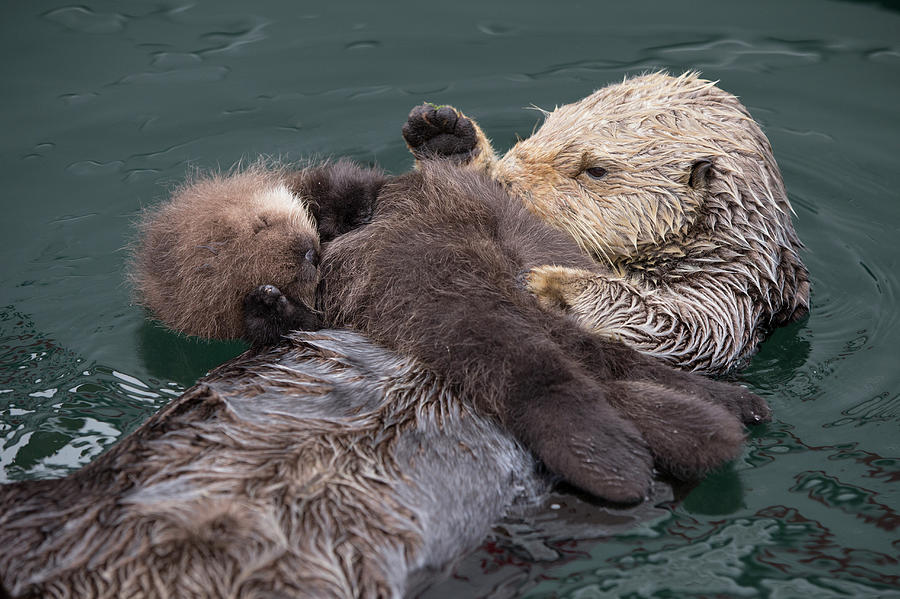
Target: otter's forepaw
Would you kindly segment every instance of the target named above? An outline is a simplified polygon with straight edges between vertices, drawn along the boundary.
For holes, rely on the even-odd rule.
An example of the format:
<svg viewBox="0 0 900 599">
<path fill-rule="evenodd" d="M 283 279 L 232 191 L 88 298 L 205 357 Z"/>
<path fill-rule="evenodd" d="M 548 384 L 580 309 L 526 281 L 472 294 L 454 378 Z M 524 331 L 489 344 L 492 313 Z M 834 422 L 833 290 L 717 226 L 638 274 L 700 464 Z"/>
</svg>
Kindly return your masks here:
<svg viewBox="0 0 900 599">
<path fill-rule="evenodd" d="M 479 139 L 474 123 L 451 106 L 436 106 L 428 103 L 415 107 L 409 114 L 408 119 L 402 130 L 403 136 L 416 159 L 441 158 L 449 158 L 460 164 L 466 164 L 479 153 Z"/>
<path fill-rule="evenodd" d="M 525 289 L 537 297 L 541 304 L 549 308 L 562 310 L 564 311 L 573 305 L 578 295 L 583 292 L 585 280 L 591 277 L 592 273 L 578 269 L 546 265 L 533 268 L 518 275 L 517 280 L 520 284 L 524 284 Z"/>
<path fill-rule="evenodd" d="M 323 324 L 318 314 L 299 302 L 290 299 L 273 285 L 261 285 L 246 295 L 243 302 L 245 339 L 255 346 L 275 345 L 287 332 L 294 330 L 315 330 L 322 328 Z"/>
<path fill-rule="evenodd" d="M 276 316 L 287 309 L 288 300 L 276 286 L 272 285 L 261 285 L 251 292 L 245 298 L 244 303 L 245 313 L 250 313 L 262 316 Z"/>
</svg>

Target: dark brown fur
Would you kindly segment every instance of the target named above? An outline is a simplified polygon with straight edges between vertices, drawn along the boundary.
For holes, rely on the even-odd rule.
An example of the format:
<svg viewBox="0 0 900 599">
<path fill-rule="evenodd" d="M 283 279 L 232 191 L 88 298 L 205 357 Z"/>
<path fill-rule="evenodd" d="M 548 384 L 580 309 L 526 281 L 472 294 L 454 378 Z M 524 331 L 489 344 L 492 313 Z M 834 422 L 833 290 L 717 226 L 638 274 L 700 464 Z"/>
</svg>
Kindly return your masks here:
<svg viewBox="0 0 900 599">
<path fill-rule="evenodd" d="M 353 327 L 402 354 L 414 357 L 443 376 L 483 413 L 498 418 L 551 468 L 570 482 L 601 497 L 617 501 L 639 501 L 650 482 L 652 454 L 672 472 L 695 474 L 734 456 L 742 437 L 738 422 L 713 401 L 726 404 L 749 422 L 767 417 L 769 411 L 761 399 L 741 389 L 670 369 L 615 342 L 592 336 L 561 315 L 546 311 L 522 287 L 517 275 L 535 266 L 546 264 L 591 268 L 590 262 L 570 239 L 539 221 L 495 183 L 478 174 L 435 163 L 393 180 L 381 188 L 370 224 L 338 238 L 324 249 L 318 304 L 332 325 Z M 699 428 L 706 431 L 703 444 L 693 435 Z"/>
</svg>

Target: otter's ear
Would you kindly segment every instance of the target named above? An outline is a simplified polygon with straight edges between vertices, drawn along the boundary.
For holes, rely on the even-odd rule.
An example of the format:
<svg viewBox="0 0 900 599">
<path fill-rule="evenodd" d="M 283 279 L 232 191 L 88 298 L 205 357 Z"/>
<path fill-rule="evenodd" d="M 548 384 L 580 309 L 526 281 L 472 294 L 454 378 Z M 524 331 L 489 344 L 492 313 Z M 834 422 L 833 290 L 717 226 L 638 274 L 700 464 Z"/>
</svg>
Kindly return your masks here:
<svg viewBox="0 0 900 599">
<path fill-rule="evenodd" d="M 708 159 L 702 158 L 695 161 L 692 165 L 689 180 L 689 186 L 693 189 L 697 189 L 705 186 L 708 182 L 713 163 Z"/>
</svg>

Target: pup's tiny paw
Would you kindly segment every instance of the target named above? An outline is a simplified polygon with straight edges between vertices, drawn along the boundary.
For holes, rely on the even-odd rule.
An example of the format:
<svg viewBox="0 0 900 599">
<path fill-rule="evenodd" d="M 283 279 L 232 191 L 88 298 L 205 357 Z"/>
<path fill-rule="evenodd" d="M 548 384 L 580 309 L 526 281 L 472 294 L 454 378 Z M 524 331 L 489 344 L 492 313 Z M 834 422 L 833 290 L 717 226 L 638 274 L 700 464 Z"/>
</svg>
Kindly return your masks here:
<svg viewBox="0 0 900 599">
<path fill-rule="evenodd" d="M 277 313 L 284 310 L 287 306 L 287 299 L 278 288 L 273 285 L 267 284 L 258 287 L 246 296 L 244 302 L 245 311 L 260 315 L 264 313 Z"/>
</svg>

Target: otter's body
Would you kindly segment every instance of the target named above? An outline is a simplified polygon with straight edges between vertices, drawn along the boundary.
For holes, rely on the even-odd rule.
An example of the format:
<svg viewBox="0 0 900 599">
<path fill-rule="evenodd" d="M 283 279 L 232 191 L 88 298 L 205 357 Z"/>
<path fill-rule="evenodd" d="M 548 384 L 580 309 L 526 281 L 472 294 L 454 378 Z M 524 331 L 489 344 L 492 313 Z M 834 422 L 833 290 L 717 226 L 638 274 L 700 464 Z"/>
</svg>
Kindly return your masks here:
<svg viewBox="0 0 900 599">
<path fill-rule="evenodd" d="M 403 133 L 420 162 L 444 156 L 490 174 L 544 221 L 567 233 L 607 272 L 551 267 L 538 267 L 529 275 L 529 286 L 546 304 L 566 311 L 591 330 L 615 338 L 681 368 L 716 374 L 743 366 L 772 328 L 795 320 L 808 313 L 809 277 L 798 255 L 801 245 L 790 221 L 791 210 L 769 141 L 737 98 L 690 73 L 677 78 L 655 73 L 610 85 L 581 100 L 547 113 L 543 126 L 498 159 L 480 128 L 453 109 L 415 108 Z"/>
<path fill-rule="evenodd" d="M 417 360 L 440 375 L 481 413 L 497 418 L 542 459 L 547 466 L 573 484 L 603 498 L 618 501 L 640 501 L 649 486 L 653 460 L 678 475 L 695 476 L 733 456 L 742 436 L 723 406 L 745 421 L 754 422 L 769 417 L 763 401 L 747 391 L 675 370 L 618 343 L 588 333 L 557 312 L 543 308 L 521 285 L 519 274 L 544 263 L 569 268 L 591 268 L 590 261 L 569 238 L 538 220 L 498 185 L 482 175 L 438 161 L 387 182 L 376 197 L 371 222 L 336 239 L 324 248 L 317 304 L 331 326 L 347 326 L 363 332 L 373 340 Z M 703 443 L 687 440 L 688 431 L 707 430 Z"/>
<path fill-rule="evenodd" d="M 160 598 L 283 597 L 402 597 L 429 580 L 484 537 L 491 525 L 516 504 L 529 505 L 547 488 L 531 457 L 510 435 L 459 402 L 434 375 L 348 331 L 324 331 L 295 335 L 284 344 L 253 356 L 246 354 L 222 366 L 88 466 L 63 479 L 24 482 L 0 486 L 0 580 L 15 597 L 91 599 L 99 597 Z"/>
</svg>

